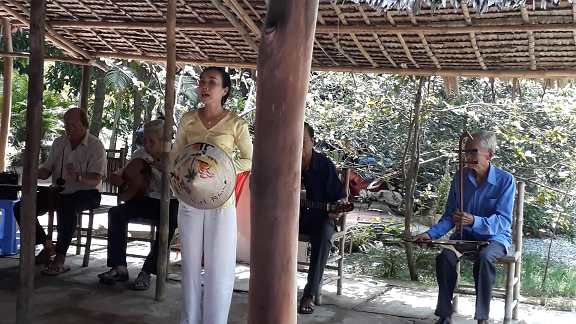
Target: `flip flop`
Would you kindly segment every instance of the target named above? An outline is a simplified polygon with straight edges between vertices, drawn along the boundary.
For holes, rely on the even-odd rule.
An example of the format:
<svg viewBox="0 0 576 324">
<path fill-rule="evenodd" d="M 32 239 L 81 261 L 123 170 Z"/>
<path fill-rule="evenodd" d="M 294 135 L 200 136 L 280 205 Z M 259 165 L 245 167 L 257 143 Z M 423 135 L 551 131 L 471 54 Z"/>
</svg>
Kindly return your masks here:
<svg viewBox="0 0 576 324">
<path fill-rule="evenodd" d="M 142 275 L 142 273 L 140 273 L 136 279 L 135 278 L 133 290 L 141 291 L 149 289 L 150 285 L 151 277 L 150 275 Z"/>
<path fill-rule="evenodd" d="M 115 285 L 116 282 L 124 282 L 129 280 L 129 274 L 127 273 L 119 273 L 117 270 L 112 269 L 108 271 L 97 275 L 100 279 L 99 282 L 103 284 L 110 285 Z M 111 275 L 110 272 L 113 270 L 117 273 L 115 275 Z"/>
<path fill-rule="evenodd" d="M 58 266 L 54 265 L 52 265 L 47 268 L 43 269 L 41 272 L 46 275 L 53 276 L 58 276 L 70 270 L 70 267 L 66 265 L 62 265 Z M 57 269 L 57 271 L 49 271 L 52 269 Z"/>
</svg>

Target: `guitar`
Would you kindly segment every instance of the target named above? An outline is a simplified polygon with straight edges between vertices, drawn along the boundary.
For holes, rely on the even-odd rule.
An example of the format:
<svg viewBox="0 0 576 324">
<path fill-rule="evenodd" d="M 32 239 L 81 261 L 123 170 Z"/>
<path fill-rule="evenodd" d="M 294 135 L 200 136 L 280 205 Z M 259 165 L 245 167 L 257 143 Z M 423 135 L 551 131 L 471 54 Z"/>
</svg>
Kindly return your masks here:
<svg viewBox="0 0 576 324">
<path fill-rule="evenodd" d="M 122 172 L 122 178 L 123 182 L 122 186 L 118 188 L 119 192 L 118 196 L 120 200 L 125 202 L 137 198 L 142 198 L 148 191 L 152 174 L 152 170 L 150 162 L 140 158 L 135 158 L 129 162 Z"/>
<path fill-rule="evenodd" d="M 301 186 L 300 197 L 301 195 L 300 203 L 301 211 L 303 207 L 304 208 L 326 211 L 330 214 L 338 214 L 348 212 L 354 210 L 354 204 L 350 202 L 344 203 L 325 203 L 309 201 L 306 198 L 306 190 L 303 182 L 302 181 Z"/>
</svg>

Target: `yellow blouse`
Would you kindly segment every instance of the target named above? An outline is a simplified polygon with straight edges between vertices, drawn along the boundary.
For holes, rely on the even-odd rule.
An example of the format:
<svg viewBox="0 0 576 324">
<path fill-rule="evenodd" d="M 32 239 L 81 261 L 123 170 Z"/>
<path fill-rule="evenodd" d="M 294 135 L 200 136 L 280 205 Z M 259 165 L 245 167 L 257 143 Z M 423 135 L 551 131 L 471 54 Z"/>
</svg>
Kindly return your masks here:
<svg viewBox="0 0 576 324">
<path fill-rule="evenodd" d="M 226 116 L 210 129 L 206 129 L 199 116 L 198 109 L 184 114 L 180 122 L 172 152 L 175 153 L 190 143 L 199 142 L 204 142 L 216 145 L 226 152 L 232 158 L 234 147 L 236 145 L 240 152 L 240 158 L 232 159 L 237 173 L 245 172 L 250 170 L 252 165 L 252 159 L 253 147 L 251 138 L 249 134 L 248 127 L 244 120 L 232 112 L 228 112 Z M 223 209 L 235 205 L 234 193 L 229 200 L 218 209 Z"/>
</svg>

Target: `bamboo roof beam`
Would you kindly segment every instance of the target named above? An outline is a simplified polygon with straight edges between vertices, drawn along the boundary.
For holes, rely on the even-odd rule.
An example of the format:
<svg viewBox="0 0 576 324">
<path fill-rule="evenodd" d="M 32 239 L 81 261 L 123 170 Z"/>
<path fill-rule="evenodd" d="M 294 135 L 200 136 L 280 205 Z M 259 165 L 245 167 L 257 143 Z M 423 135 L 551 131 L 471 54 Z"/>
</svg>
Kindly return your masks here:
<svg viewBox="0 0 576 324">
<path fill-rule="evenodd" d="M 230 13 L 226 6 L 225 7 L 221 0 L 210 0 L 213 5 L 223 14 L 234 27 L 235 29 L 242 37 L 253 49 L 258 54 L 258 46 L 254 40 L 251 37 L 249 33 L 240 21 L 238 21 L 236 17 Z"/>
<path fill-rule="evenodd" d="M 379 66 L 370 56 L 365 50 L 361 43 L 360 42 L 357 38 L 355 34 L 351 33 L 349 33 L 350 36 L 356 45 L 357 47 L 366 59 L 371 63 L 373 67 L 377 67 Z M 340 21 L 342 21 L 343 25 L 348 25 L 346 18 L 342 13 L 338 5 L 333 2 L 331 2 L 331 4 L 336 13 Z"/>
<path fill-rule="evenodd" d="M 252 12 L 258 19 L 259 20 L 262 22 L 262 17 L 254 8 L 249 2 L 248 0 L 243 0 L 243 2 Z"/>
<path fill-rule="evenodd" d="M 203 59 L 209 59 L 209 56 L 191 39 L 187 36 L 181 31 L 178 31 L 179 35 L 181 36 L 188 42 L 199 52 Z M 166 19 L 166 15 L 150 0 L 145 0 L 149 6 L 155 10 L 158 14 L 165 19 Z M 187 5 L 186 4 L 187 9 L 192 10 L 190 11 L 195 12 L 194 10 Z M 202 17 L 200 21 L 205 21 Z"/>
<path fill-rule="evenodd" d="M 538 32 L 576 32 L 576 23 L 572 24 L 557 23 L 553 24 L 519 25 L 467 25 L 451 23 L 447 26 L 430 25 L 407 26 L 359 25 L 337 26 L 322 24 L 317 25 L 316 34 L 350 33 L 359 34 L 370 34 L 374 33 L 381 34 L 416 34 L 420 32 L 426 34 L 467 34 L 471 32 L 480 33 L 514 33 L 531 31 Z M 80 21 L 50 20 L 46 23 L 52 27 L 75 28 L 114 29 L 139 30 L 143 29 L 152 30 L 165 30 L 165 24 L 156 22 L 119 22 L 97 21 Z M 178 23 L 176 30 L 181 31 L 206 31 L 229 32 L 237 31 L 237 28 L 232 24 Z M 234 17 L 228 10 L 228 14 Z M 236 18 L 236 23 L 240 23 Z"/>
<path fill-rule="evenodd" d="M 187 9 L 187 11 L 192 13 L 200 22 L 204 23 L 207 21 L 195 10 L 184 0 L 179 0 L 179 3 Z M 178 30 L 177 28 L 176 30 Z"/>
<path fill-rule="evenodd" d="M 57 56 L 46 56 L 43 58 L 47 61 L 51 61 L 66 62 L 71 63 L 77 65 L 92 65 L 94 61 L 90 61 L 85 59 L 79 59 L 67 57 Z M 0 57 L 26 58 L 27 58 L 31 57 L 29 53 L 15 52 L 0 52 Z"/>
<path fill-rule="evenodd" d="M 224 1 L 235 13 L 242 21 L 244 21 L 247 26 L 251 29 L 253 33 L 259 37 L 260 37 L 261 33 L 261 31 L 258 27 L 246 12 L 242 6 L 235 0 L 224 0 Z"/>
<path fill-rule="evenodd" d="M 60 10 L 62 10 L 71 17 L 76 20 L 78 20 L 77 16 L 70 11 L 65 7 L 61 5 L 58 1 L 54 0 L 52 2 L 52 3 L 57 6 Z M 72 37 L 77 41 L 80 42 L 86 46 L 92 51 L 96 50 L 90 45 L 90 44 L 79 38 L 73 34 L 68 34 Z M 92 30 L 90 30 L 91 32 L 95 37 L 99 37 L 97 33 L 96 33 Z"/>
<path fill-rule="evenodd" d="M 482 77 L 509 78 L 576 78 L 576 68 L 572 70 L 563 69 L 553 70 L 491 70 L 441 69 L 395 68 L 386 68 L 331 66 L 317 66 L 313 65 L 311 70 L 318 71 L 326 71 L 352 73 L 396 74 L 401 75 L 430 76 L 441 76 L 450 77 L 459 76 Z M 183 64 L 210 66 L 226 66 L 234 68 L 240 68 L 255 69 L 257 64 L 252 62 L 212 61 L 206 61 L 190 59 L 178 57 L 176 61 Z M 95 52 L 90 54 L 95 57 L 110 58 L 166 63 L 166 57 L 154 56 L 145 56 L 126 54 Z"/>
<path fill-rule="evenodd" d="M 335 46 L 341 54 L 349 60 L 352 64 L 353 65 L 358 65 L 354 59 L 349 55 L 345 52 L 340 43 L 338 38 L 336 38 L 334 34 L 330 32 L 328 35 L 332 40 Z M 318 12 L 318 14 L 317 18 L 321 25 L 326 25 L 326 23 L 322 16 L 320 12 Z M 338 32 L 337 29 L 336 32 Z"/>
<path fill-rule="evenodd" d="M 416 68 L 420 68 L 418 64 L 413 58 L 409 49 L 402 35 L 402 33 L 398 32 L 396 34 L 404 50 L 407 57 L 410 61 Z M 389 10 L 386 14 L 389 21 L 394 28 L 396 24 Z"/>
<path fill-rule="evenodd" d="M 397 65 L 387 51 L 379 36 L 375 33 L 372 33 L 373 36 L 376 42 L 381 50 L 383 54 L 394 67 L 397 67 Z M 356 4 L 356 6 L 367 25 L 372 25 L 372 23 L 366 14 L 361 4 Z"/>
<path fill-rule="evenodd" d="M 224 37 L 217 32 L 214 32 L 219 39 L 231 49 L 231 51 L 235 53 L 243 62 L 246 61 L 245 57 L 237 50 L 236 50 L 232 44 L 227 41 Z"/>
<path fill-rule="evenodd" d="M 50 26 L 45 26 L 46 32 L 45 37 L 66 52 L 73 56 L 81 56 L 90 61 L 94 61 L 94 58 L 86 51 L 67 39 L 60 35 Z M 3 2 L 0 2 L 0 8 L 4 9 L 8 13 L 28 27 L 30 27 L 30 20 L 7 5 L 6 2 L 16 7 L 30 18 L 30 11 L 25 7 L 19 3 L 12 0 L 7 0 Z M 99 62 L 93 62 L 93 65 L 105 71 L 109 70 L 106 66 Z"/>
<path fill-rule="evenodd" d="M 533 34 L 533 31 L 527 31 L 529 46 L 530 63 L 532 71 L 537 69 L 537 64 L 534 50 L 535 46 L 535 38 Z M 521 13 L 523 21 L 527 24 L 531 24 L 528 12 L 525 4 L 524 3 L 521 7 Z"/>
<path fill-rule="evenodd" d="M 572 20 L 573 18 L 573 24 L 576 24 L 576 1 L 573 1 L 572 6 L 573 15 Z M 575 47 L 576 45 L 576 30 L 574 30 L 573 32 Z"/>
<path fill-rule="evenodd" d="M 484 61 L 483 57 L 480 52 L 479 48 L 477 44 L 476 36 L 475 32 L 469 32 L 470 40 L 478 62 L 482 69 L 486 70 L 487 68 Z M 462 9 L 463 14 L 467 25 L 470 26 L 472 25 L 472 21 L 467 4 L 467 0 L 462 0 L 460 4 Z"/>
<path fill-rule="evenodd" d="M 434 54 L 430 48 L 426 38 L 424 34 L 422 33 L 418 33 L 424 48 L 426 52 L 429 57 L 433 62 L 435 64 L 436 68 L 440 69 L 442 68 Z M 418 26 L 418 24 L 416 19 L 412 11 L 408 11 L 408 15 L 411 21 L 414 26 Z"/>
<path fill-rule="evenodd" d="M 112 32 L 122 39 L 126 44 L 134 49 L 137 53 L 142 54 L 144 53 L 140 49 L 136 47 L 122 35 L 116 30 L 112 30 Z M 78 0 L 78 4 L 84 9 L 86 10 L 97 19 L 101 21 L 103 20 L 101 17 L 88 6 L 87 6 L 80 0 Z M 105 40 L 97 33 L 92 30 L 90 30 L 91 33 L 108 47 L 113 50 L 117 51 L 109 42 Z M 76 20 L 79 20 L 78 17 L 64 7 L 60 5 L 56 0 L 51 1 L 60 8 L 64 10 Z"/>
</svg>

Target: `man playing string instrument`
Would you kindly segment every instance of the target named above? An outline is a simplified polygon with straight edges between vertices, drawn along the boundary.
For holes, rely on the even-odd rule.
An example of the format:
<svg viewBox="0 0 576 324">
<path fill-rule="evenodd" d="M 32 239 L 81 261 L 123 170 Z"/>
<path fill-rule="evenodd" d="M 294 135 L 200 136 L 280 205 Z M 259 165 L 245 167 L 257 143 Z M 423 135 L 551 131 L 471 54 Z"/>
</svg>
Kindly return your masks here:
<svg viewBox="0 0 576 324">
<path fill-rule="evenodd" d="M 303 314 L 313 314 L 315 305 L 314 300 L 320 293 L 320 283 L 322 279 L 332 243 L 332 238 L 335 228 L 335 220 L 340 218 L 343 214 L 330 214 L 326 211 L 308 209 L 301 213 L 299 225 L 299 232 L 310 237 L 311 248 L 310 265 L 308 275 L 308 281 L 304 289 L 304 293 L 300 303 L 299 312 Z M 339 179 L 334 165 L 329 159 L 313 150 L 314 136 L 314 130 L 309 124 L 305 122 L 303 142 L 302 163 L 302 181 L 306 190 L 306 200 L 322 203 L 346 202 L 346 193 Z"/>
<path fill-rule="evenodd" d="M 158 120 L 146 122 L 143 126 L 143 143 L 144 147 L 134 152 L 131 159 L 143 159 L 151 165 L 151 173 L 149 189 L 143 197 L 136 197 L 118 206 L 113 207 L 109 210 L 108 217 L 109 224 L 108 229 L 108 257 L 107 266 L 112 268 L 108 271 L 98 275 L 102 284 L 113 284 L 117 281 L 127 281 L 129 277 L 126 259 L 127 237 L 127 226 L 129 221 L 135 219 L 146 219 L 158 221 L 160 216 L 160 204 L 162 169 L 161 164 L 163 136 L 163 120 Z M 150 285 L 151 274 L 156 274 L 157 268 L 158 246 L 158 236 L 151 250 L 144 263 L 140 273 L 134 283 L 134 290 L 147 290 Z M 171 195 L 169 210 L 169 241 L 171 240 L 177 227 L 178 201 Z M 113 186 L 121 187 L 125 184 L 122 177 L 123 171 L 122 169 L 112 173 L 110 181 Z"/>
<path fill-rule="evenodd" d="M 56 254 L 54 260 L 41 273 L 57 276 L 71 269 L 65 264 L 66 254 L 77 226 L 78 214 L 85 210 L 98 208 L 101 200 L 102 187 L 101 182 L 106 173 L 106 155 L 104 146 L 98 138 L 88 133 L 88 120 L 86 112 L 78 108 L 73 108 L 64 113 L 64 126 L 66 134 L 54 140 L 48 158 L 40 167 L 38 174 L 38 179 L 45 180 L 52 177 L 52 185 L 62 185 L 63 189 L 58 198 L 57 209 L 57 223 L 56 227 L 58 234 L 57 243 L 53 251 L 46 246 L 36 258 L 36 264 L 43 263 L 48 254 Z M 49 211 L 49 198 L 47 192 L 40 191 L 37 197 L 36 207 L 37 215 L 43 215 Z M 36 244 L 45 244 L 47 239 L 46 233 L 37 220 L 36 229 Z M 20 201 L 14 207 L 15 218 L 20 222 Z"/>
<path fill-rule="evenodd" d="M 419 235 L 414 239 L 415 243 L 425 244 L 426 241 L 439 238 L 443 236 L 456 226 L 457 230 L 449 239 L 459 240 L 486 241 L 490 243 L 478 251 L 475 256 L 473 272 L 476 290 L 476 307 L 475 318 L 479 324 L 488 324 L 491 297 L 496 275 L 494 261 L 506 255 L 511 243 L 511 228 L 515 189 L 515 179 L 511 174 L 500 169 L 491 164 L 496 148 L 496 138 L 494 133 L 489 131 L 482 131 L 472 134 L 472 139 L 468 139 L 465 146 L 467 161 L 477 161 L 477 164 L 469 164 L 464 171 L 463 192 L 463 207 L 459 206 L 460 188 L 460 177 L 458 172 L 452 182 L 444 213 L 439 222 L 426 232 Z M 457 274 L 456 267 L 459 261 L 455 252 L 449 249 L 443 249 L 436 259 L 436 273 L 439 286 L 437 306 L 435 313 L 439 318 L 437 324 L 450 324 L 453 312 L 452 300 L 457 281 Z M 460 237 L 460 226 L 463 226 L 463 237 Z"/>
</svg>

